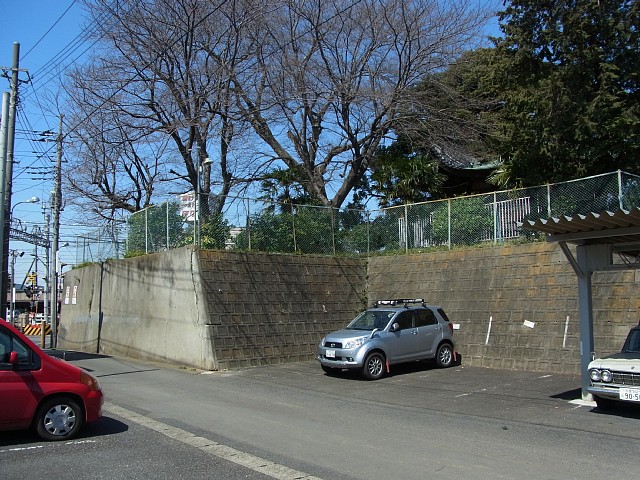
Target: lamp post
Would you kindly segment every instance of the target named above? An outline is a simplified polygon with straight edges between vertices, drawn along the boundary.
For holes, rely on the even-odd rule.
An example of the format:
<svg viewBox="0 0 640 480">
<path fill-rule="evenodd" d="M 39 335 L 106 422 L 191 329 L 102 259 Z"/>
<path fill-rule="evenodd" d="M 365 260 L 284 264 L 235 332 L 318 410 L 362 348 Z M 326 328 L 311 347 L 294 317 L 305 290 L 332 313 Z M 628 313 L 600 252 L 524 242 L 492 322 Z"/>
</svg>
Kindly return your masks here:
<svg viewBox="0 0 640 480">
<path fill-rule="evenodd" d="M 24 251 L 11 250 L 11 284 L 10 311 L 10 324 L 15 325 L 15 271 L 15 264 L 16 258 L 24 256 Z"/>
<path fill-rule="evenodd" d="M 57 249 L 53 252 L 54 256 L 54 265 L 51 274 L 51 301 L 52 303 L 50 308 L 51 316 L 51 342 L 52 348 L 57 348 L 58 309 L 58 302 L 60 291 L 59 279 L 61 278 L 61 271 L 59 255 L 60 253 L 60 249 L 69 246 L 68 242 L 63 243 L 65 244 L 59 245 L 56 244 Z"/>
<path fill-rule="evenodd" d="M 194 190 L 194 245 L 200 246 L 200 205 L 201 183 L 201 173 L 203 170 L 204 166 L 212 164 L 214 162 L 208 157 L 201 161 L 200 158 L 200 152 L 199 147 L 196 142 L 194 149 L 196 155 L 197 173 L 197 180 L 196 187 Z"/>
</svg>

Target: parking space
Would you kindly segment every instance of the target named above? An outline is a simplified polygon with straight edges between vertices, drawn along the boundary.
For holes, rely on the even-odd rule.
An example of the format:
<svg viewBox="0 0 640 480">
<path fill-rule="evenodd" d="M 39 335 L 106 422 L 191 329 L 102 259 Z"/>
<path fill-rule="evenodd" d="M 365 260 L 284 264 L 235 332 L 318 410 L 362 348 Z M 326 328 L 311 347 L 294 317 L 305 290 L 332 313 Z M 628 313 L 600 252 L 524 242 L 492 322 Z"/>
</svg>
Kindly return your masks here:
<svg viewBox="0 0 640 480">
<path fill-rule="evenodd" d="M 45 445 L 25 433 L 0 433 L 0 460 L 16 478 L 34 467 L 28 456 L 38 451 L 40 466 L 65 448 L 62 464 L 51 463 L 56 474 L 72 459 L 81 464 L 83 455 L 100 450 L 84 468 L 96 479 L 104 472 L 124 478 L 155 478 L 158 471 L 148 467 L 151 462 L 170 475 L 197 457 L 198 466 L 179 476 L 186 478 L 202 478 L 204 465 L 215 478 L 262 478 L 265 466 L 280 471 L 293 471 L 324 479 L 359 480 L 454 478 L 582 478 L 600 470 L 619 477 L 633 468 L 640 438 L 640 410 L 636 405 L 606 414 L 580 400 L 580 376 L 502 370 L 464 366 L 440 369 L 429 363 L 415 363 L 393 368 L 391 374 L 372 382 L 354 374 L 326 375 L 315 361 L 214 372 L 174 368 L 104 355 L 57 352 L 61 356 L 97 375 L 106 393 L 105 418 L 86 429 L 75 444 Z M 160 454 L 169 450 L 179 456 L 174 460 Z M 598 455 L 586 455 L 597 444 Z M 123 441 L 127 446 L 126 457 L 122 450 Z"/>
<path fill-rule="evenodd" d="M 355 373 L 345 372 L 339 376 L 328 376 L 323 373 L 316 361 L 243 370 L 226 374 L 243 376 L 255 381 L 262 381 L 294 387 L 304 388 L 327 394 L 337 394 L 360 401 L 370 399 L 400 408 L 407 408 L 492 419 L 504 422 L 518 422 L 614 434 L 640 439 L 640 405 L 622 405 L 611 413 L 598 410 L 594 402 L 585 402 L 581 399 L 580 376 L 576 375 L 503 370 L 462 365 L 446 369 L 440 369 L 429 363 L 421 362 L 395 367 L 387 377 L 373 382 L 365 380 Z"/>
</svg>

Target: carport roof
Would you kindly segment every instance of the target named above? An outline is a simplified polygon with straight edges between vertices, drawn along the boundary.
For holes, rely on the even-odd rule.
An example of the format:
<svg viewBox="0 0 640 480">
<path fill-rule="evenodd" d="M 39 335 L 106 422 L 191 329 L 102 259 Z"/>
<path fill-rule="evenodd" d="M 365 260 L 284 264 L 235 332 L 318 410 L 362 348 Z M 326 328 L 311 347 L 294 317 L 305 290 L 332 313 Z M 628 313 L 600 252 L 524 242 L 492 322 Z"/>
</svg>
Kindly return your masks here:
<svg viewBox="0 0 640 480">
<path fill-rule="evenodd" d="M 623 261 L 621 268 L 640 268 L 640 208 L 634 207 L 629 210 L 606 211 L 599 213 L 576 214 L 571 216 L 552 217 L 547 219 L 529 220 L 523 223 L 523 227 L 545 233 L 548 242 L 558 242 L 578 276 L 578 296 L 580 323 L 581 373 L 583 398 L 589 398 L 590 377 L 588 371 L 588 367 L 594 347 L 593 313 L 591 293 L 591 271 L 614 269 L 612 252 L 617 253 Z M 565 244 L 568 243 L 575 244 L 577 249 L 585 253 L 576 260 Z M 609 247 L 604 249 L 600 248 L 601 244 Z"/>
<path fill-rule="evenodd" d="M 564 215 L 560 217 L 542 218 L 535 220 L 527 220 L 523 223 L 524 227 L 541 232 L 547 235 L 547 242 L 565 242 L 578 245 L 599 244 L 607 244 L 615 246 L 617 251 L 624 250 L 629 254 L 640 255 L 640 208 L 634 207 L 630 210 L 605 211 L 600 213 L 591 212 L 587 214 L 578 214 L 570 216 Z"/>
</svg>

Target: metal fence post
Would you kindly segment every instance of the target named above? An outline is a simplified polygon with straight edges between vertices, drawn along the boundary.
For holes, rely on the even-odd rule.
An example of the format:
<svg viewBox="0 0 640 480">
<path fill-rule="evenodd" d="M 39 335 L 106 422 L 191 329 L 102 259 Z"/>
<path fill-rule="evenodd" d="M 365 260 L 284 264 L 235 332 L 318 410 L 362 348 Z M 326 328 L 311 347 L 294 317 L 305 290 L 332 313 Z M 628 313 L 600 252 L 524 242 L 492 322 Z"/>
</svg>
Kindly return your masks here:
<svg viewBox="0 0 640 480">
<path fill-rule="evenodd" d="M 452 230 L 451 219 L 451 199 L 447 199 L 448 209 L 448 247 L 450 250 L 452 245 L 451 234 Z"/>
<path fill-rule="evenodd" d="M 291 210 L 292 224 L 292 230 L 293 240 L 294 252 L 292 253 L 296 253 L 297 251 L 296 233 L 295 220 L 294 206 L 293 203 L 290 203 Z"/>
<path fill-rule="evenodd" d="M 251 222 L 250 203 L 250 199 L 247 198 L 247 212 L 246 225 L 248 244 L 248 250 L 251 251 Z"/>
<path fill-rule="evenodd" d="M 495 191 L 493 194 L 493 224 L 494 228 L 493 230 L 494 236 L 493 241 L 494 245 L 497 244 L 498 236 L 498 223 L 497 202 L 497 196 Z"/>
<path fill-rule="evenodd" d="M 618 196 L 619 208 L 622 210 L 624 208 L 623 201 L 623 193 L 622 188 L 623 190 L 622 181 L 622 172 L 619 168 L 618 172 Z"/>
<path fill-rule="evenodd" d="M 408 252 L 409 248 L 408 243 L 409 234 L 408 236 L 409 225 L 408 210 L 408 206 L 405 202 L 404 206 L 405 220 L 404 241 L 405 239 L 405 252 Z"/>
<path fill-rule="evenodd" d="M 370 255 L 371 251 L 370 242 L 371 223 L 370 214 L 370 213 L 367 209 L 366 213 L 367 225 L 367 255 Z"/>
<path fill-rule="evenodd" d="M 145 254 L 149 253 L 149 234 L 148 215 L 148 208 L 144 210 L 145 214 Z"/>
<path fill-rule="evenodd" d="M 169 218 L 169 201 L 165 202 L 166 208 L 166 215 L 165 219 L 166 223 L 166 249 L 169 250 L 170 248 L 170 237 Z"/>
<path fill-rule="evenodd" d="M 336 255 L 336 239 L 335 216 L 337 209 L 331 208 L 330 210 L 331 220 L 332 234 L 333 254 Z"/>
</svg>

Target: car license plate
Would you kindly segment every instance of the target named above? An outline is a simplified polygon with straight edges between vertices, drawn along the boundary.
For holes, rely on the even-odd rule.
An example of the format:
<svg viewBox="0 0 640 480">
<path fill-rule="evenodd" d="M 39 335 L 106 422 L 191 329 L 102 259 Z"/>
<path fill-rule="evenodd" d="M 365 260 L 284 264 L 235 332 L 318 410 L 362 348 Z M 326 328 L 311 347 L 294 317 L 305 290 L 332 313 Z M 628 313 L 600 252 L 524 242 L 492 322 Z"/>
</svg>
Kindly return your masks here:
<svg viewBox="0 0 640 480">
<path fill-rule="evenodd" d="M 627 401 L 640 402 L 640 389 L 634 388 L 620 388 L 619 393 L 619 399 Z"/>
<path fill-rule="evenodd" d="M 336 354 L 336 351 L 334 350 L 326 350 L 326 357 L 329 358 L 335 358 Z"/>
</svg>

